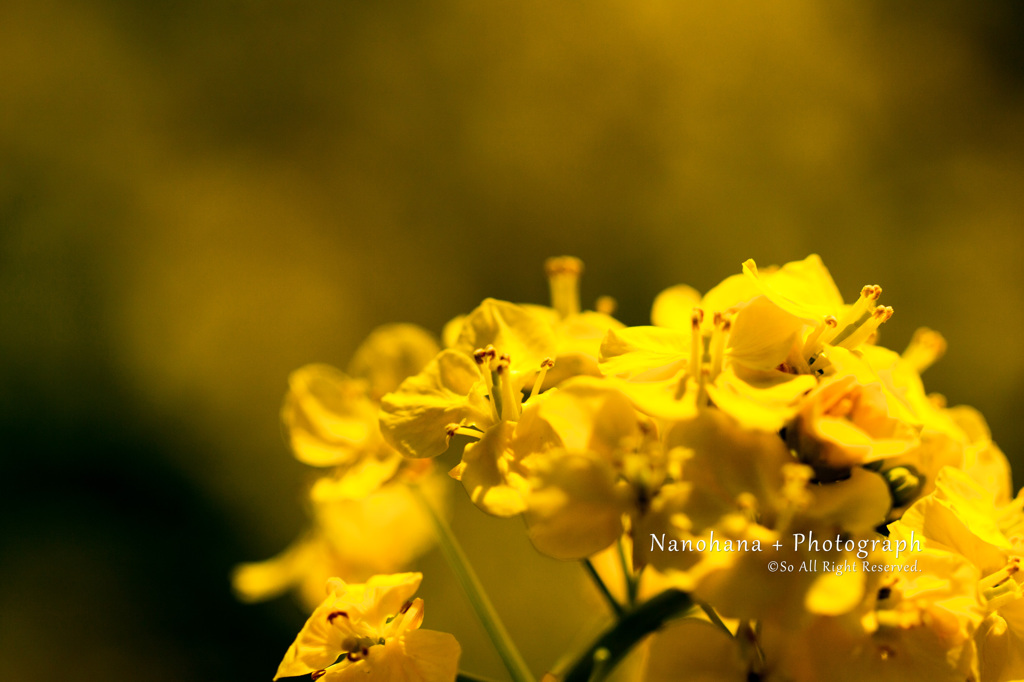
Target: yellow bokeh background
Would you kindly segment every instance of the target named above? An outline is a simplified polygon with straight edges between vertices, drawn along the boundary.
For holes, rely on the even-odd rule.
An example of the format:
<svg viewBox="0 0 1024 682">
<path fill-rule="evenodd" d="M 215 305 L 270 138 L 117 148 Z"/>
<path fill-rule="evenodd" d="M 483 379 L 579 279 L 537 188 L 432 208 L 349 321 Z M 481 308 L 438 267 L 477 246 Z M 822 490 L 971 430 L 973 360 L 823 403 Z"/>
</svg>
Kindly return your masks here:
<svg viewBox="0 0 1024 682">
<path fill-rule="evenodd" d="M 881 284 L 895 312 L 881 341 L 900 349 L 919 325 L 938 329 L 949 339 L 949 354 L 925 375 L 927 388 L 981 409 L 1022 479 L 1024 432 L 1016 413 L 1024 395 L 1024 70 L 1020 8 L 1013 2 L 664 2 L 545 3 L 541 2 L 226 3 L 39 0 L 0 7 L 0 419 L 4 433 L 0 575 L 0 669 L 6 679 L 39 680 L 73 674 L 79 680 L 267 679 L 305 616 L 289 600 L 247 607 L 233 602 L 226 578 L 233 562 L 269 557 L 292 539 L 304 522 L 301 490 L 310 473 L 287 454 L 277 414 L 289 371 L 312 360 L 342 365 L 376 324 L 407 320 L 434 330 L 487 296 L 544 303 L 543 258 L 564 253 L 584 258 L 583 301 L 612 294 L 628 324 L 645 324 L 653 295 L 683 281 L 704 291 L 752 257 L 766 265 L 821 254 L 848 300 L 865 284 Z M 517 522 L 487 519 L 460 498 L 454 525 L 536 673 L 601 621 L 600 602 L 577 567 L 534 555 Z M 467 669 L 499 678 L 504 674 L 438 555 L 422 561 L 428 626 L 457 633 Z"/>
</svg>

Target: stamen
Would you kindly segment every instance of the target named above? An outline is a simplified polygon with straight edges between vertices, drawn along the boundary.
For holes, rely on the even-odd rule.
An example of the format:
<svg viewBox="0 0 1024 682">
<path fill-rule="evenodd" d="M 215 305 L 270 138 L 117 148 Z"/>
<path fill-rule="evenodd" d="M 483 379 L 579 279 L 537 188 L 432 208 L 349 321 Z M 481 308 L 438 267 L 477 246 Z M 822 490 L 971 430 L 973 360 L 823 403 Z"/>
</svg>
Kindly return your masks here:
<svg viewBox="0 0 1024 682">
<path fill-rule="evenodd" d="M 721 372 L 724 358 L 724 351 L 727 336 L 731 329 L 731 317 L 727 314 L 716 312 L 714 315 L 714 327 L 711 338 L 709 351 L 711 364 L 710 375 L 709 379 L 713 382 Z"/>
<path fill-rule="evenodd" d="M 540 394 L 544 381 L 549 370 L 554 366 L 555 362 L 552 358 L 549 357 L 542 361 L 539 373 L 538 374 L 532 387 L 530 395 L 524 403 L 524 405 L 534 398 L 536 396 Z"/>
<path fill-rule="evenodd" d="M 840 317 L 835 327 L 822 334 L 821 344 L 829 343 L 841 333 L 850 325 L 856 322 L 876 304 L 882 293 L 881 287 L 877 285 L 870 285 L 862 288 L 859 299 Z"/>
<path fill-rule="evenodd" d="M 982 579 L 979 584 L 980 591 L 988 603 L 989 607 L 993 610 L 1020 597 L 1022 588 L 1012 577 L 1021 570 L 1021 558 L 1015 556 L 1010 558 L 1004 567 L 998 571 Z"/>
<path fill-rule="evenodd" d="M 700 327 L 703 320 L 703 310 L 699 308 L 693 308 L 691 314 L 691 351 L 686 371 L 681 378 L 674 398 L 679 401 L 685 393 L 689 379 L 700 380 L 700 368 L 703 362 L 703 339 Z"/>
<path fill-rule="evenodd" d="M 496 351 L 493 345 L 489 345 L 485 348 L 475 350 L 473 356 L 487 387 L 488 394 L 493 416 L 496 421 L 500 421 L 495 393 L 494 380 L 492 374 L 491 361 L 496 357 Z"/>
<path fill-rule="evenodd" d="M 317 680 L 326 674 L 327 671 L 323 669 L 317 670 L 311 673 L 311 678 L 313 681 Z"/>
<path fill-rule="evenodd" d="M 503 354 L 498 360 L 494 371 L 498 379 L 501 400 L 500 417 L 502 421 L 519 421 L 520 415 L 521 401 L 514 396 L 510 373 L 510 358 L 507 354 Z"/>
<path fill-rule="evenodd" d="M 563 318 L 580 313 L 578 285 L 579 278 L 583 271 L 583 264 L 580 259 L 569 256 L 549 258 L 544 264 L 550 287 L 552 306 L 559 314 Z"/>
<path fill-rule="evenodd" d="M 347 612 L 338 610 L 340 611 L 335 611 L 329 614 L 327 618 L 328 622 L 332 624 L 335 618 L 340 617 L 349 618 Z"/>
<path fill-rule="evenodd" d="M 834 329 L 837 325 L 837 319 L 833 316 L 827 314 L 808 337 L 803 348 L 802 356 L 807 359 L 808 365 L 813 364 L 813 358 L 821 349 L 822 344 L 821 338 L 826 329 Z"/>
<path fill-rule="evenodd" d="M 886 306 L 877 306 L 872 313 L 871 317 L 863 323 L 851 334 L 837 345 L 849 349 L 853 349 L 869 339 L 878 329 L 881 324 L 890 319 L 893 313 L 893 308 Z"/>
<path fill-rule="evenodd" d="M 595 311 L 608 316 L 613 315 L 617 308 L 617 303 L 616 299 L 610 296 L 604 295 L 598 298 L 595 304 Z"/>
<path fill-rule="evenodd" d="M 702 367 L 704 351 L 703 337 L 701 331 L 701 325 L 703 321 L 703 311 L 699 308 L 693 308 L 691 315 L 691 353 L 688 372 L 692 376 L 696 375 L 696 368 Z"/>
<path fill-rule="evenodd" d="M 446 433 L 449 438 L 459 435 L 467 436 L 473 438 L 478 439 L 482 438 L 483 433 L 475 429 L 468 428 L 456 423 L 452 423 L 446 426 Z"/>
<path fill-rule="evenodd" d="M 923 372 L 943 356 L 947 347 L 946 341 L 940 333 L 927 328 L 919 328 L 914 334 L 908 346 L 902 353 L 902 358 L 906 361 L 919 373 Z"/>
</svg>

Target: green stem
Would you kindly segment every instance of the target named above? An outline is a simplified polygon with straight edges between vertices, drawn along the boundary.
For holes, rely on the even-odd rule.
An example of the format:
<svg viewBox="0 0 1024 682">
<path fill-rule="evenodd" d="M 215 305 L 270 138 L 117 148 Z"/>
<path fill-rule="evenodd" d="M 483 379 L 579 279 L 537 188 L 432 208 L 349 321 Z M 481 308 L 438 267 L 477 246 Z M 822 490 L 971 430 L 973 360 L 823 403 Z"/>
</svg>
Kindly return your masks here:
<svg viewBox="0 0 1024 682">
<path fill-rule="evenodd" d="M 626 584 L 628 604 L 630 608 L 635 607 L 638 593 L 639 582 L 633 574 L 631 566 L 631 561 L 627 558 L 622 538 L 620 537 L 617 544 L 618 553 Z"/>
<path fill-rule="evenodd" d="M 585 568 L 599 590 L 602 594 L 609 605 L 615 613 L 618 618 L 622 618 L 626 612 L 610 592 L 608 588 L 597 572 L 592 563 L 589 559 L 585 559 L 583 563 Z"/>
<path fill-rule="evenodd" d="M 409 485 L 410 489 L 428 513 L 433 523 L 440 548 L 472 607 L 503 661 L 514 682 L 536 682 L 522 656 L 511 639 L 455 536 L 445 519 L 440 516 L 416 485 Z"/>
<path fill-rule="evenodd" d="M 674 589 L 670 589 L 649 600 L 627 614 L 602 635 L 576 662 L 564 677 L 562 682 L 585 682 L 600 680 L 639 642 L 647 635 L 657 630 L 667 620 L 680 614 L 692 606 L 693 602 L 688 594 Z M 601 665 L 601 671 L 594 675 L 595 664 Z"/>
<path fill-rule="evenodd" d="M 488 678 L 461 671 L 457 673 L 456 682 L 495 682 L 489 678 Z"/>
</svg>

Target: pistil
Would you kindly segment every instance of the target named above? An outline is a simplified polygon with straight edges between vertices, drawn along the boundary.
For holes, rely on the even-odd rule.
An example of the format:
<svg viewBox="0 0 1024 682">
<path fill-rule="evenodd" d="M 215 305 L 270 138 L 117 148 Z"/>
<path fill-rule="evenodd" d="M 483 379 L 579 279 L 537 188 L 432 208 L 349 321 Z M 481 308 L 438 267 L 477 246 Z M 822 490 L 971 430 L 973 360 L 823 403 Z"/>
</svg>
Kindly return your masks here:
<svg viewBox="0 0 1024 682">
<path fill-rule="evenodd" d="M 549 281 L 551 296 L 552 306 L 563 319 L 570 316 L 578 314 L 580 310 L 578 285 L 580 276 L 583 271 L 583 264 L 580 259 L 569 256 L 548 258 L 545 264 L 545 268 Z"/>
<path fill-rule="evenodd" d="M 914 334 L 908 346 L 900 356 L 911 365 L 918 373 L 922 373 L 939 359 L 945 353 L 947 345 L 943 336 L 939 333 L 927 328 L 919 328 Z"/>
<path fill-rule="evenodd" d="M 493 345 L 488 345 L 486 348 L 478 349 L 474 352 L 474 359 L 485 382 L 492 411 L 492 415 L 495 421 L 501 420 L 497 404 L 497 397 L 495 393 L 494 379 L 492 373 L 491 365 L 496 356 L 496 351 Z"/>
<path fill-rule="evenodd" d="M 498 386 L 501 398 L 501 421 L 518 421 L 521 415 L 521 400 L 516 397 L 513 390 L 510 374 L 510 355 L 504 354 L 493 364 L 495 376 L 498 380 Z"/>
</svg>

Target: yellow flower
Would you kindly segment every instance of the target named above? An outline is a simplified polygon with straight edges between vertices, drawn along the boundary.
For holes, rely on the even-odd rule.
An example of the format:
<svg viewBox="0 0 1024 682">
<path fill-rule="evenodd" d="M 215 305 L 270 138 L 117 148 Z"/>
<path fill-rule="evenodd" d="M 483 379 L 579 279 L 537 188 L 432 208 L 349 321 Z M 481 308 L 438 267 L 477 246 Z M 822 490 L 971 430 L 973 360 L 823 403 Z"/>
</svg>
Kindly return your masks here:
<svg viewBox="0 0 1024 682">
<path fill-rule="evenodd" d="M 601 347 L 601 370 L 607 375 L 629 380 L 630 384 L 622 388 L 641 410 L 653 416 L 670 419 L 693 418 L 696 405 L 704 401 L 703 395 L 749 428 L 777 432 L 795 413 L 797 400 L 816 385 L 807 360 L 801 360 L 801 350 L 816 328 L 814 322 L 778 304 L 755 274 L 733 276 L 710 291 L 702 300 L 690 287 L 675 287 L 660 294 L 651 313 L 655 327 L 637 327 L 610 331 Z M 785 267 L 771 282 L 788 283 Z"/>
<path fill-rule="evenodd" d="M 394 389 L 407 377 L 418 373 L 439 350 L 429 334 L 414 325 L 396 325 L 381 326 L 372 332 L 356 351 L 346 374 L 327 365 L 319 364 L 308 365 L 292 373 L 281 414 L 296 459 L 313 466 L 344 466 L 353 464 L 366 457 L 389 458 L 396 453 L 383 442 L 378 425 L 379 398 Z"/>
<path fill-rule="evenodd" d="M 528 307 L 489 299 L 463 319 L 453 347 L 443 351 L 419 374 L 404 381 L 396 391 L 383 397 L 379 423 L 387 441 L 408 457 L 433 457 L 446 451 L 453 436 L 464 435 L 478 440 L 465 448 L 461 462 L 450 474 L 461 481 L 473 500 L 483 511 L 500 516 L 518 515 L 525 507 L 525 456 L 549 448 L 554 437 L 549 428 L 530 417 L 536 405 L 546 397 L 539 392 L 553 363 L 549 355 L 555 351 L 555 335 L 544 314 Z M 523 391 L 532 381 L 529 398 L 524 404 Z"/>
<path fill-rule="evenodd" d="M 393 392 L 384 396 L 381 403 L 380 424 L 383 434 L 391 445 L 408 457 L 433 457 L 445 452 L 454 433 L 449 425 L 476 426 L 481 432 L 501 421 L 518 421 L 521 415 L 521 392 L 537 375 L 550 367 L 555 344 L 554 333 L 542 315 L 511 303 L 488 299 L 461 321 L 461 330 L 452 347 L 442 351 L 417 375 L 409 377 Z"/>
<path fill-rule="evenodd" d="M 355 680 L 374 682 L 450 682 L 456 679 L 460 646 L 451 634 L 419 629 L 423 619 L 423 599 L 411 599 L 423 577 L 419 573 L 374 576 L 364 584 L 347 584 L 336 577 L 328 582 L 328 595 L 306 622 L 280 664 L 274 679 L 309 674 L 325 682 Z"/>
<path fill-rule="evenodd" d="M 376 471 L 366 477 L 361 466 L 319 478 L 311 489 L 311 520 L 308 529 L 280 554 L 267 560 L 238 565 L 231 576 L 235 592 L 242 601 L 255 602 L 273 598 L 290 590 L 296 590 L 303 603 L 312 606 L 320 601 L 324 582 L 332 576 L 340 575 L 351 581 L 363 580 L 373 575 L 405 569 L 435 545 L 433 525 L 408 485 L 415 484 L 440 513 L 448 513 L 449 493 L 444 478 L 431 463 L 416 461 L 404 466 L 382 484 Z M 363 464 L 373 464 L 377 460 L 367 459 Z"/>
<path fill-rule="evenodd" d="M 439 351 L 436 341 L 429 333 L 417 326 L 409 324 L 388 324 L 376 328 L 356 350 L 348 366 L 348 373 L 352 376 L 366 380 L 369 385 L 371 398 L 377 402 L 385 394 L 396 389 L 404 379 L 419 372 Z"/>
<path fill-rule="evenodd" d="M 383 399 L 379 423 L 387 441 L 408 457 L 435 457 L 448 449 L 452 436 L 463 435 L 477 440 L 465 448 L 460 464 L 451 470 L 451 476 L 461 481 L 475 503 L 489 513 L 506 517 L 524 511 L 528 474 L 527 457 L 557 446 L 557 438 L 544 423 L 531 418 L 544 390 L 574 375 L 600 375 L 596 361 L 600 342 L 607 330 L 623 326 L 604 312 L 580 312 L 578 286 L 582 263 L 573 257 L 550 258 L 546 265 L 552 292 L 552 307 L 518 305 L 489 298 L 470 314 L 456 318 L 446 326 L 443 335 L 447 347 L 418 375 L 408 379 Z M 529 397 L 524 403 L 523 394 L 529 390 Z"/>
<path fill-rule="evenodd" d="M 547 424 L 536 417 L 540 401 L 536 398 L 524 409 L 519 421 L 499 421 L 482 432 L 460 429 L 461 434 L 480 439 L 465 446 L 461 461 L 448 474 L 462 483 L 470 498 L 479 508 L 493 515 L 504 517 L 513 516 L 525 511 L 530 488 L 531 464 L 543 453 L 558 445 L 558 437 Z"/>
<path fill-rule="evenodd" d="M 369 386 L 366 381 L 352 378 L 328 365 L 315 364 L 305 366 L 293 372 L 289 378 L 289 388 L 281 413 L 282 421 L 287 431 L 292 450 L 298 460 L 310 465 L 324 467 L 352 464 L 367 454 L 375 454 L 384 444 L 376 424 L 378 406 L 369 395 Z"/>
<path fill-rule="evenodd" d="M 605 381 L 590 377 L 578 377 L 568 381 L 552 392 L 538 409 L 538 420 L 548 425 L 557 438 L 557 445 L 531 460 L 531 474 L 526 517 L 531 540 L 540 551 L 556 558 L 567 559 L 584 558 L 614 543 L 623 533 L 623 514 L 641 517 L 651 497 L 657 495 L 668 474 L 668 466 L 660 452 L 653 424 L 635 411 L 628 399 Z"/>
<path fill-rule="evenodd" d="M 376 574 L 403 570 L 434 544 L 433 525 L 407 487 L 408 482 L 418 484 L 439 511 L 448 507 L 443 481 L 430 462 L 407 461 L 384 441 L 379 429 L 377 396 L 395 387 L 408 372 L 418 372 L 438 348 L 427 332 L 411 325 L 389 325 L 376 329 L 358 348 L 346 374 L 326 365 L 308 365 L 292 373 L 282 412 L 282 421 L 297 460 L 326 469 L 310 488 L 311 525 L 293 544 L 277 556 L 265 561 L 238 565 L 232 578 L 236 594 L 246 602 L 268 599 L 295 588 L 306 603 L 318 603 L 325 579 L 339 574 L 350 580 L 361 580 Z"/>
<path fill-rule="evenodd" d="M 844 477 L 847 469 L 904 453 L 917 444 L 916 432 L 905 422 L 891 416 L 884 390 L 879 382 L 862 383 L 854 375 L 837 375 L 825 381 L 803 400 L 800 412 L 795 422 L 787 431 L 787 439 L 803 460 L 815 468 L 820 477 L 835 479 Z"/>
<path fill-rule="evenodd" d="M 1024 494 L 1009 503 L 1001 502 L 1001 492 L 985 489 L 963 471 L 946 466 L 938 475 L 934 491 L 911 506 L 900 520 L 890 525 L 891 536 L 904 539 L 911 530 L 921 537 L 925 550 L 968 562 L 976 572 L 975 584 L 982 603 L 985 621 L 978 629 L 976 638 L 982 654 L 981 665 L 984 680 L 1014 680 L 1024 678 L 1024 577 L 1020 570 L 1024 550 Z"/>
</svg>

